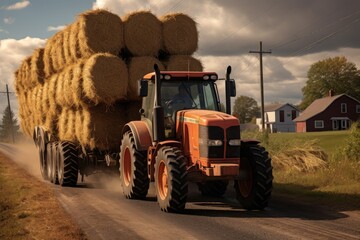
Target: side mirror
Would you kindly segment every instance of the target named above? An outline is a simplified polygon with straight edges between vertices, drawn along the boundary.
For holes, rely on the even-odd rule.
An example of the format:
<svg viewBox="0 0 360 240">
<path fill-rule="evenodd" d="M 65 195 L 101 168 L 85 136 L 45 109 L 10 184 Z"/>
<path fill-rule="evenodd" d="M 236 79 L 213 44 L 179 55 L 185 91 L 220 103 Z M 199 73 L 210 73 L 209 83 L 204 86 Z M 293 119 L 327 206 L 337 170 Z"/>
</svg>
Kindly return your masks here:
<svg viewBox="0 0 360 240">
<path fill-rule="evenodd" d="M 148 81 L 146 80 L 139 80 L 139 96 L 142 97 L 146 97 L 148 94 Z"/>
<path fill-rule="evenodd" d="M 230 79 L 230 93 L 229 93 L 231 97 L 235 97 L 236 95 L 236 86 L 235 81 L 234 79 Z"/>
</svg>

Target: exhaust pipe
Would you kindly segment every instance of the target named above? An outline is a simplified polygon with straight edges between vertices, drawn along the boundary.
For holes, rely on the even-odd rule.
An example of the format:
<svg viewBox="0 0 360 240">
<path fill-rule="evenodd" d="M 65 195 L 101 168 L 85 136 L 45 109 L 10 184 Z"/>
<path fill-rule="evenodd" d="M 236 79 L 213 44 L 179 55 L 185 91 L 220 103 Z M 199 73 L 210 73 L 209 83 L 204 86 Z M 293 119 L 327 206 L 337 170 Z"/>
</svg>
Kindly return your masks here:
<svg viewBox="0 0 360 240">
<path fill-rule="evenodd" d="M 231 66 L 228 66 L 226 72 L 225 89 L 226 106 L 226 113 L 230 115 L 231 115 L 231 103 L 230 99 L 231 87 L 230 78 L 231 70 Z"/>
<path fill-rule="evenodd" d="M 162 106 L 161 105 L 161 77 L 159 68 L 157 64 L 154 65 L 155 75 L 155 105 L 153 109 L 153 118 L 152 125 L 154 141 L 156 142 L 163 141 L 165 140 L 165 136 L 164 115 L 164 110 Z"/>
</svg>

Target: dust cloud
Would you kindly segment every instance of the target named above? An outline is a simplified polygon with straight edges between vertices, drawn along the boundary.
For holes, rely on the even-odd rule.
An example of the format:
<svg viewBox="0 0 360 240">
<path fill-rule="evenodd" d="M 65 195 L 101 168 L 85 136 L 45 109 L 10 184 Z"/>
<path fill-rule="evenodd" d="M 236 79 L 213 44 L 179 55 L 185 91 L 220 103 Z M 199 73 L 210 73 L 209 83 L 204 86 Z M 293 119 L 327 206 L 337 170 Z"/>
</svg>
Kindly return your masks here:
<svg viewBox="0 0 360 240">
<path fill-rule="evenodd" d="M 42 179 L 40 168 L 38 151 L 34 143 L 30 142 L 21 142 L 23 143 L 11 144 L 0 143 L 0 150 L 13 161 L 19 166 L 27 171 L 34 176 L 40 179 Z"/>
</svg>

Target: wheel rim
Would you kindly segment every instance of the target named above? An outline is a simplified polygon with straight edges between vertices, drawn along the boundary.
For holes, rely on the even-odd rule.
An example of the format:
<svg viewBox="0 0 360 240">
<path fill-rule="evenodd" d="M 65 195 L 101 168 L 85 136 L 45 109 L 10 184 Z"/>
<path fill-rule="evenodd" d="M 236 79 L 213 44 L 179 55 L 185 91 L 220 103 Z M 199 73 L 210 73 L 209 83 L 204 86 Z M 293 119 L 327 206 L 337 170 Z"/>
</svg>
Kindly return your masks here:
<svg viewBox="0 0 360 240">
<path fill-rule="evenodd" d="M 63 163 L 62 152 L 61 154 L 62 150 L 61 148 L 62 147 L 58 148 L 58 152 L 56 162 L 57 160 L 57 165 L 58 177 L 59 183 L 62 183 L 63 179 L 64 161 Z"/>
<path fill-rule="evenodd" d="M 159 165 L 159 172 L 157 178 L 158 176 L 158 183 L 157 185 L 159 193 L 160 198 L 163 200 L 165 199 L 168 193 L 168 181 L 167 168 L 164 162 L 162 160 Z"/>
<path fill-rule="evenodd" d="M 127 149 L 126 147 L 124 155 L 123 167 L 124 171 L 123 172 L 123 176 L 124 182 L 126 186 L 129 186 L 131 179 L 131 155 L 128 147 Z"/>
<path fill-rule="evenodd" d="M 241 180 L 238 180 L 238 186 L 240 194 L 244 197 L 248 197 L 251 193 L 253 184 L 253 178 L 251 166 L 249 166 L 248 162 L 246 167 L 241 169 L 241 171 L 244 171 L 246 175 L 245 174 L 245 179 Z"/>
</svg>

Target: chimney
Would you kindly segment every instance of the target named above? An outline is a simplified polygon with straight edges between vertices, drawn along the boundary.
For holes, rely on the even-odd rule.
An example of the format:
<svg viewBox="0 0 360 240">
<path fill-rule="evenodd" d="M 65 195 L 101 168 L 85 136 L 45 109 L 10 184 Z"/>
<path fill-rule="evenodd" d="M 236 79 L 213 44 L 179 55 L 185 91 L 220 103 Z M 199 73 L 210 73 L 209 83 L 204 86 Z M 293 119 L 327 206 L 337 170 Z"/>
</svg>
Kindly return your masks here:
<svg viewBox="0 0 360 240">
<path fill-rule="evenodd" d="M 331 88 L 331 90 L 329 90 L 329 97 L 333 97 L 334 96 L 334 92 Z"/>
</svg>

